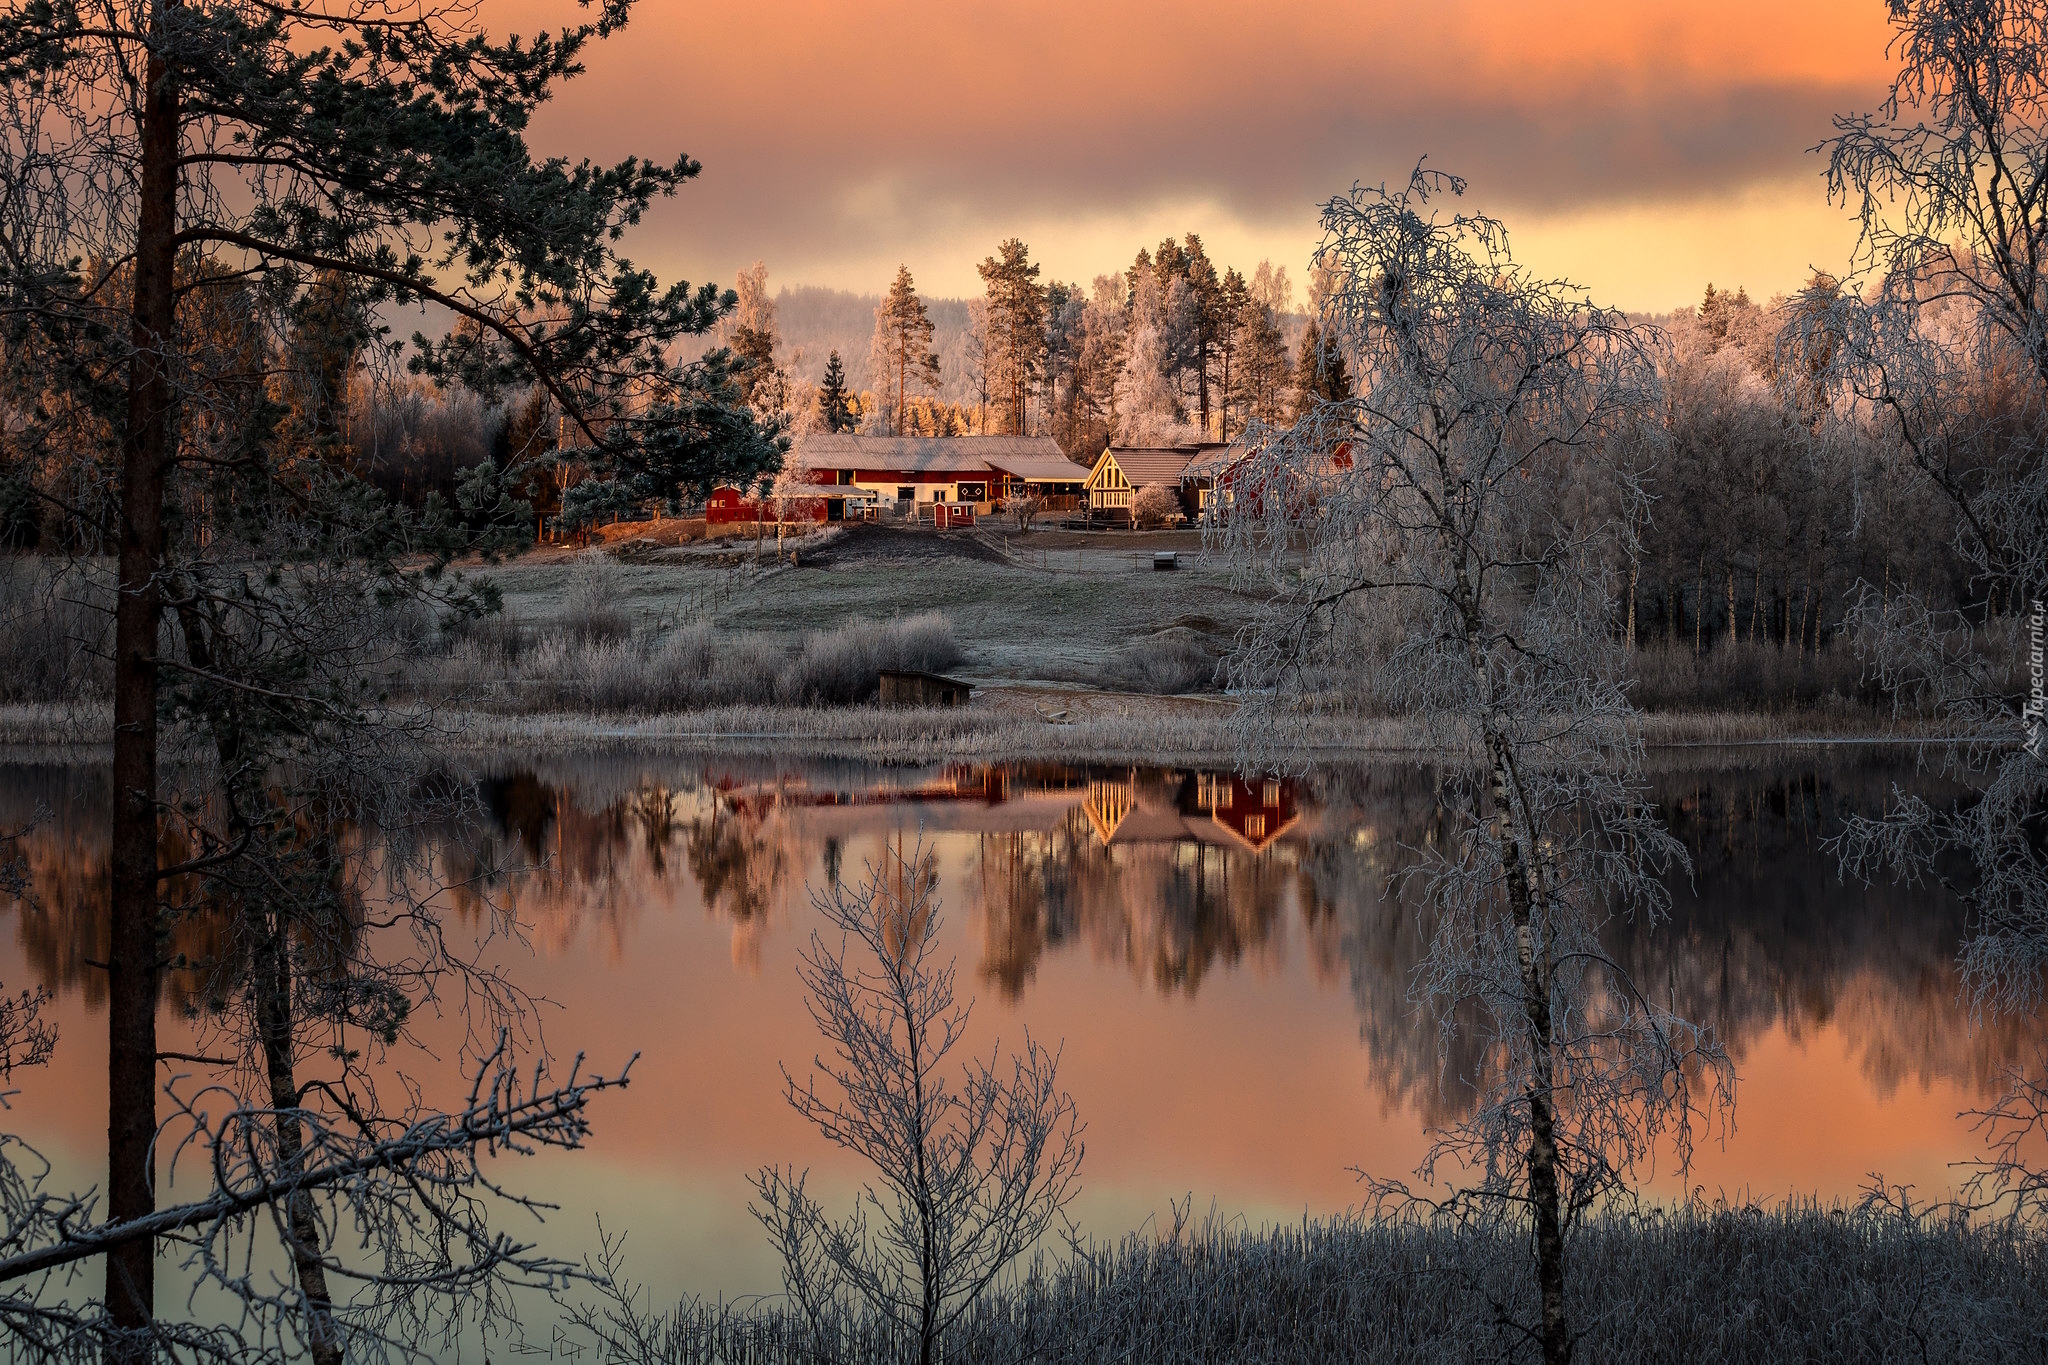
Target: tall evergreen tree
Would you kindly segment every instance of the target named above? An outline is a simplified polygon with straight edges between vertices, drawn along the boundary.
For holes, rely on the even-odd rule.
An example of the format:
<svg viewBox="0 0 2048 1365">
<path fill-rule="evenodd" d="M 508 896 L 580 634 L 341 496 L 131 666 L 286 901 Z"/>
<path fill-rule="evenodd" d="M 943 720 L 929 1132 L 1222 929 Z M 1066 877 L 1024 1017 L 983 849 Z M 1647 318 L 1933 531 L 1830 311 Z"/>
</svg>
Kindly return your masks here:
<svg viewBox="0 0 2048 1365">
<path fill-rule="evenodd" d="M 873 352 L 878 376 L 893 393 L 892 424 L 894 432 L 906 435 L 907 405 L 911 388 L 918 387 L 935 392 L 940 386 L 940 360 L 931 345 L 934 329 L 925 304 L 917 293 L 908 267 L 901 265 L 889 291 L 877 308 Z"/>
<path fill-rule="evenodd" d="M 1249 288 L 1241 273 L 1232 267 L 1224 274 L 1218 294 L 1220 321 L 1217 327 L 1214 351 L 1217 387 L 1221 393 L 1219 439 L 1229 441 L 1233 396 L 1239 388 L 1238 355 L 1245 324 L 1252 310 L 1252 301 Z"/>
<path fill-rule="evenodd" d="M 1027 245 L 1014 237 L 1000 244 L 997 254 L 985 259 L 977 269 L 986 284 L 990 382 L 996 413 L 996 424 L 1004 434 L 1027 434 L 1029 401 L 1044 367 L 1046 296 L 1038 282 L 1041 267 L 1029 260 Z"/>
<path fill-rule="evenodd" d="M 1297 396 L 1294 413 L 1298 417 L 1312 410 L 1318 402 L 1333 403 L 1346 401 L 1353 396 L 1352 382 L 1342 353 L 1333 345 L 1326 344 L 1315 321 L 1311 321 L 1302 341 L 1294 373 Z"/>
<path fill-rule="evenodd" d="M 1254 419 L 1271 424 L 1280 423 L 1286 416 L 1286 396 L 1291 374 L 1287 351 L 1272 307 L 1247 293 L 1242 302 L 1236 343 L 1237 364 L 1228 393 L 1227 411 L 1234 406 L 1242 423 Z"/>
<path fill-rule="evenodd" d="M 854 429 L 855 421 L 842 362 L 836 349 L 829 354 L 822 385 L 818 393 L 819 416 L 825 430 L 834 433 L 849 432 Z"/>
<path fill-rule="evenodd" d="M 233 1215 L 155 1210 L 160 1063 L 155 1029 L 169 898 L 181 875 L 211 887 L 267 858 L 271 887 L 310 887 L 325 855 L 290 830 L 271 788 L 248 776 L 371 725 L 355 634 L 322 635 L 314 620 L 398 593 L 437 593 L 443 609 L 476 609 L 435 586 L 447 559 L 525 521 L 488 463 L 463 483 L 460 505 L 406 520 L 319 453 L 332 418 L 336 321 L 432 301 L 457 321 L 444 337 L 413 336 L 415 372 L 493 398 L 510 386 L 538 385 L 563 419 L 556 458 L 589 471 L 564 500 L 572 518 L 760 476 L 779 465 L 783 443 L 742 404 L 727 351 L 679 365 L 676 344 L 710 329 L 735 301 L 714 287 L 663 286 L 616 253 L 620 235 L 699 172 L 690 158 L 602 165 L 533 156 L 523 136 L 532 112 L 581 67 L 587 46 L 625 24 L 632 0 L 605 0 L 591 22 L 526 39 L 494 39 L 471 9 L 360 0 L 339 7 L 146 0 L 111 7 L 56 0 L 0 13 L 0 192 L 13 207 L 0 231 L 0 322 L 6 329 L 9 438 L 77 461 L 107 497 L 58 509 L 116 551 L 107 997 L 108 1146 L 103 1238 L 73 1224 L 16 1228 L 15 1247 L 37 1246 L 58 1265 L 104 1258 L 104 1297 L 74 1321 L 116 1363 L 150 1361 L 164 1336 L 154 1294 L 158 1238 L 260 1216 L 291 1229 L 298 1294 L 262 1299 L 265 1312 L 297 1312 L 316 1360 L 344 1353 L 306 1256 L 323 1256 L 300 1199 L 319 1184 L 290 1133 L 334 1116 L 272 1112 L 256 1168 L 235 1171 L 284 1191 Z M 408 1283 L 482 1294 L 503 1253 L 451 1233 Z M 218 752 L 216 787 L 194 794 L 158 763 L 160 722 L 168 716 Z M 271 372 L 290 362 L 304 374 L 297 422 L 280 421 Z M 253 1305 L 262 1291 L 220 1268 L 221 1288 Z M 297 930 L 269 903 L 270 942 L 288 946 Z M 181 867 L 163 833 L 182 828 L 195 852 Z M 437 1280 L 435 1254 L 484 1259 Z M 273 1111 L 274 1068 L 254 1112 Z M 236 328 L 194 325 L 209 310 Z M 500 1090 L 479 1119 L 495 1123 Z"/>
</svg>

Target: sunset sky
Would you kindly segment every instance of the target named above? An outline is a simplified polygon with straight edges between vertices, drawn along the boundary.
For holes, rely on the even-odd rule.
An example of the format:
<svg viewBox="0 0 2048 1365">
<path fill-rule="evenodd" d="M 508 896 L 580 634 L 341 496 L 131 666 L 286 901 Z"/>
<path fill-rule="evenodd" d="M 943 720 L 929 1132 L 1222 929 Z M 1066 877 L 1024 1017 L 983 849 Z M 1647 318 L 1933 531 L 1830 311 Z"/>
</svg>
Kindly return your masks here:
<svg viewBox="0 0 2048 1365">
<path fill-rule="evenodd" d="M 653 214 L 629 250 L 665 277 L 730 279 L 741 265 L 764 258 L 773 280 L 879 292 L 900 260 L 932 295 L 980 293 L 974 266 L 1003 236 L 1022 236 L 1053 277 L 1089 280 L 1168 233 L 1201 232 L 1218 260 L 1248 269 L 1264 256 L 1300 275 L 1317 238 L 1316 205 L 1354 182 L 1403 178 L 1418 156 L 1470 178 L 1472 202 L 1507 219 L 1524 262 L 1590 286 L 1604 303 L 1650 310 L 1694 301 L 1707 280 L 1764 295 L 1795 286 L 1813 265 L 1840 267 L 1854 239 L 1846 213 L 1827 203 L 1815 146 L 1829 134 L 1831 114 L 1873 107 L 1890 71 L 1882 0 L 1728 0 L 1709 6 L 1661 0 L 1451 0 L 1436 4 L 1095 0 L 939 4 L 910 0 L 854 5 L 775 0 L 716 6 L 645 0 L 625 32 L 602 46 L 533 130 L 542 151 L 607 158 L 687 152 L 705 163 L 701 180 Z M 522 32 L 571 17 L 568 0 L 488 0 L 487 22 Z"/>
</svg>

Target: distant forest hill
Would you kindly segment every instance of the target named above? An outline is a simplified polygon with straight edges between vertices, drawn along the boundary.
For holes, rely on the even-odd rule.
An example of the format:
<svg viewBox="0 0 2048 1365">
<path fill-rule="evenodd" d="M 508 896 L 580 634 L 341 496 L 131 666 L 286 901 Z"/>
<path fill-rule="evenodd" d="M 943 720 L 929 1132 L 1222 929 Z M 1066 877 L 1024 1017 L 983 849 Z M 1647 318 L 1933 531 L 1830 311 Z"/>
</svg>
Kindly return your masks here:
<svg viewBox="0 0 2048 1365">
<path fill-rule="evenodd" d="M 779 289 L 775 295 L 775 325 L 778 339 L 777 360 L 791 377 L 815 385 L 822 381 L 830 351 L 839 351 L 850 389 L 875 391 L 879 388 L 871 368 L 871 346 L 881 294 L 862 294 L 816 286 L 803 285 Z M 932 346 L 940 358 L 941 385 L 938 398 L 967 406 L 979 398 L 968 357 L 969 307 L 968 299 L 929 297 L 923 299 L 934 328 Z M 1280 314 L 1280 327 L 1290 354 L 1298 347 L 1308 321 L 1305 311 Z"/>
</svg>

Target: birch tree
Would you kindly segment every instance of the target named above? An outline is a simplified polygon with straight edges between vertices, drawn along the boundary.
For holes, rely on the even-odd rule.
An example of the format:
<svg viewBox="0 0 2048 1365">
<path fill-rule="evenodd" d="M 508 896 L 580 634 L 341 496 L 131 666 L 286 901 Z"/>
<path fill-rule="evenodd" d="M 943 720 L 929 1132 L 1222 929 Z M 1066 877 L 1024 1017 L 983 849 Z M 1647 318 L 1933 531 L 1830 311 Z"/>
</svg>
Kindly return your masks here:
<svg viewBox="0 0 2048 1365">
<path fill-rule="evenodd" d="M 1952 885 L 1972 913 L 1959 962 L 1975 1007 L 1992 1012 L 2037 1013 L 2048 954 L 2048 882 L 2038 854 L 2038 812 L 2048 797 L 2048 736 L 2038 671 L 2031 681 L 2002 663 L 2040 649 L 2043 596 L 2048 596 L 2048 234 L 2048 8 L 2021 0 L 1903 0 L 1890 8 L 1899 70 L 1877 111 L 1840 117 L 1825 151 L 1829 192 L 1857 212 L 1861 231 L 1855 262 L 1863 279 L 1818 281 L 1801 296 L 1784 350 L 1831 400 L 1836 423 L 1872 422 L 1893 442 L 1917 477 L 1955 510 L 1954 551 L 1969 568 L 1971 594 L 1957 606 L 1905 585 L 1862 583 L 1848 622 L 1876 677 L 1896 693 L 1942 716 L 1957 738 L 1941 748 L 1943 766 L 1971 790 L 1953 806 L 1900 792 L 1883 817 L 1855 823 L 1842 847 L 1850 867 Z M 1991 1146 L 1964 1199 L 2033 1220 L 2048 1212 L 2048 1185 L 2033 1146 L 2048 1124 L 2040 1057 L 1980 1119 Z"/>
<path fill-rule="evenodd" d="M 753 1209 L 782 1257 L 786 1292 L 814 1327 L 849 1299 L 895 1325 L 916 1342 L 919 1365 L 933 1365 L 947 1332 L 1003 1269 L 1034 1246 L 1076 1195 L 1084 1147 L 1073 1099 L 1057 1085 L 1058 1055 L 1025 1038 L 1024 1048 L 1005 1057 L 998 1043 L 987 1061 L 970 1060 L 956 1077 L 950 1057 L 963 1041 L 971 1007 L 956 998 L 954 966 L 939 957 L 935 859 L 922 847 L 872 867 L 857 888 L 838 883 L 812 900 L 827 927 L 814 933 L 801 962 L 809 1010 L 831 1053 L 814 1060 L 814 1075 L 801 1082 L 785 1071 L 785 1096 L 795 1111 L 875 1169 L 877 1183 L 863 1186 L 852 1214 L 835 1222 L 807 1191 L 807 1173 L 770 1166 L 753 1177 L 759 1203 Z"/>
<path fill-rule="evenodd" d="M 1441 794 L 1452 837 L 1424 853 L 1414 880 L 1430 945 L 1413 988 L 1439 1025 L 1444 1054 L 1478 1055 L 1470 1117 L 1438 1133 L 1421 1173 L 1429 1197 L 1393 1180 L 1374 1183 L 1381 1202 L 1525 1231 L 1533 1248 L 1537 1318 L 1518 1324 L 1552 1365 L 1572 1354 L 1568 1253 L 1575 1224 L 1603 1201 L 1626 1198 L 1639 1162 L 1667 1142 L 1684 1168 L 1701 1114 L 1732 1100 L 1732 1074 L 1710 1031 L 1657 1004 L 1605 951 L 1598 932 L 1613 915 L 1659 918 L 1668 903 L 1662 875 L 1685 861 L 1645 798 L 1639 731 L 1625 692 L 1605 549 L 1630 523 L 1581 524 L 1564 515 L 1568 488 L 1597 468 L 1633 498 L 1626 471 L 1606 460 L 1608 442 L 1655 409 L 1655 338 L 1565 286 L 1533 278 L 1513 263 L 1499 222 L 1437 208 L 1463 182 L 1419 168 L 1402 190 L 1360 188 L 1325 205 L 1318 265 L 1332 271 L 1323 336 L 1357 361 L 1359 396 L 1316 406 L 1287 431 L 1257 425 L 1245 437 L 1222 535 L 1245 576 L 1268 595 L 1268 609 L 1233 661 L 1235 683 L 1272 691 L 1241 720 L 1248 758 L 1260 768 L 1283 762 L 1287 717 L 1340 707 L 1364 689 L 1415 717 L 1448 772 Z"/>
</svg>

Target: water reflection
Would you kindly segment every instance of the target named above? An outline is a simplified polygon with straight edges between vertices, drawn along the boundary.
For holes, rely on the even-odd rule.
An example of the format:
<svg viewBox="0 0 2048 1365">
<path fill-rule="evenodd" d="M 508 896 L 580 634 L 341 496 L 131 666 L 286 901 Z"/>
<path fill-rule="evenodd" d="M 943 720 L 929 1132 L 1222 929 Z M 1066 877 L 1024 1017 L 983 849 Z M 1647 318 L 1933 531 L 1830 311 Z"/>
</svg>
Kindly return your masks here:
<svg viewBox="0 0 2048 1365">
<path fill-rule="evenodd" d="M 1304 782 L 1198 771 L 1039 764 L 880 770 L 852 766 L 731 763 L 711 766 L 594 760 L 537 764 L 482 776 L 474 828 L 446 831 L 440 859 L 457 912 L 474 919 L 488 902 L 517 908 L 542 955 L 568 953 L 588 938 L 621 952 L 640 916 L 697 911 L 727 927 L 734 963 L 756 970 L 768 936 L 798 932 L 805 887 L 844 874 L 856 848 L 942 837 L 960 851 L 944 893 L 973 929 L 979 977 L 1011 1001 L 1027 993 L 1050 955 L 1079 954 L 1162 996 L 1194 996 L 1221 972 L 1282 981 L 1295 950 L 1303 985 L 1348 993 L 1373 1084 L 1386 1103 L 1445 1118 L 1458 1101 L 1441 1090 L 1437 1032 L 1409 1004 L 1409 984 L 1423 946 L 1398 873 L 1439 832 L 1434 777 L 1421 767 L 1339 768 Z M 1766 1034 L 1798 1042 L 1832 1028 L 1847 1038 L 1856 1069 L 1875 1096 L 1945 1080 L 1985 1095 L 2026 1044 L 2020 1023 L 1971 1028 L 1959 1005 L 1952 957 L 1963 922 L 1955 900 L 1936 889 L 1844 886 L 1823 843 L 1849 809 L 1874 809 L 1897 774 L 1878 758 L 1858 758 L 1788 769 L 1701 768 L 1659 778 L 1655 795 L 1693 859 L 1692 876 L 1674 880 L 1671 924 L 1613 927 L 1612 948 L 1640 985 L 1671 997 L 1682 1014 L 1714 1021 L 1740 1067 Z M 54 813 L 19 841 L 38 894 L 15 918 L 20 957 L 35 980 L 99 1007 L 105 939 L 105 773 L 90 768 L 0 768 L 0 825 L 17 826 L 38 806 Z M 206 924 L 184 921 L 172 949 L 199 963 L 213 951 Z M 194 983 L 174 973 L 166 990 L 177 1005 Z"/>
</svg>

